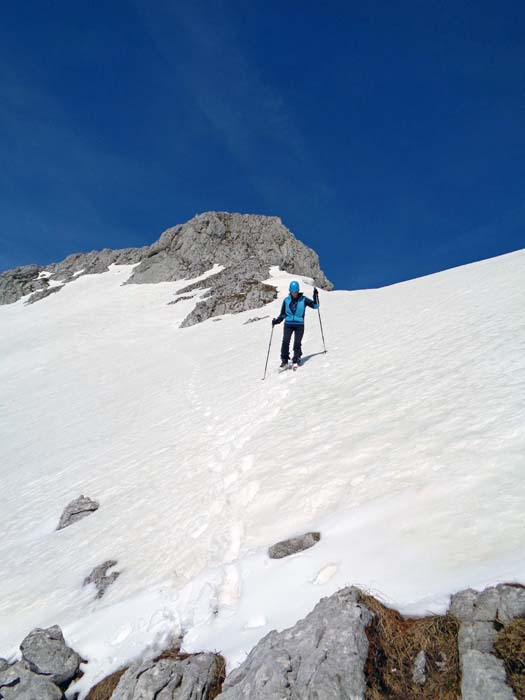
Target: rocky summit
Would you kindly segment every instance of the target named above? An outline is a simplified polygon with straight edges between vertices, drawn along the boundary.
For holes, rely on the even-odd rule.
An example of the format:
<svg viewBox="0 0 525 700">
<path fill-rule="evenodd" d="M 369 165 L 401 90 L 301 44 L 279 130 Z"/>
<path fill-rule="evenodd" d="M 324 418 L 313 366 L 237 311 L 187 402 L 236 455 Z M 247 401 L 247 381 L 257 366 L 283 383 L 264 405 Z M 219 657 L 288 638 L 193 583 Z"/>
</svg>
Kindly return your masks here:
<svg viewBox="0 0 525 700">
<path fill-rule="evenodd" d="M 27 296 L 26 303 L 33 303 L 59 291 L 67 284 L 86 274 L 97 274 L 105 272 L 111 264 L 135 264 L 136 268 L 126 284 L 149 284 L 168 281 L 193 280 L 211 270 L 215 265 L 220 267 L 215 274 L 208 275 L 204 281 L 193 282 L 179 292 L 180 296 L 198 290 L 206 290 L 182 325 L 190 326 L 214 316 L 258 308 L 276 298 L 275 288 L 262 282 L 269 277 L 269 267 L 276 266 L 287 272 L 311 278 L 316 285 L 329 291 L 332 287 L 320 268 L 317 254 L 301 242 L 286 228 L 278 217 L 219 212 L 207 212 L 196 216 L 188 222 L 168 229 L 150 246 L 117 250 L 107 249 L 71 255 L 61 262 L 45 266 L 27 265 L 0 274 L 0 304 L 11 304 Z"/>
</svg>

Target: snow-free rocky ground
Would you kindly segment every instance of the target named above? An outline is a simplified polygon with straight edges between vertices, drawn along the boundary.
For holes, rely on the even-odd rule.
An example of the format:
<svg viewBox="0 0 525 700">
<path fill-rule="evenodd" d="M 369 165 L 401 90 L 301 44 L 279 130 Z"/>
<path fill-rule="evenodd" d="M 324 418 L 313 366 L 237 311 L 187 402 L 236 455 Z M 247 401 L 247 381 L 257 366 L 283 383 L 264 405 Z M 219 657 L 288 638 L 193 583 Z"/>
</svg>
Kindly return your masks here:
<svg viewBox="0 0 525 700">
<path fill-rule="evenodd" d="M 0 655 L 15 659 L 18 644 L 31 629 L 59 624 L 69 645 L 90 661 L 80 682 L 69 690 L 83 693 L 97 681 L 148 648 L 160 649 L 182 632 L 185 651 L 219 650 L 233 669 L 268 630 L 285 628 L 307 614 L 321 598 L 351 583 L 367 588 L 406 614 L 446 610 L 450 592 L 525 578 L 525 478 L 525 250 L 379 290 L 321 292 L 321 308 L 328 353 L 323 355 L 317 313 L 307 310 L 304 366 L 297 372 L 276 373 L 281 327 L 275 330 L 267 379 L 261 382 L 270 334 L 269 319 L 278 313 L 280 303 L 186 328 L 178 328 L 199 298 L 168 304 L 189 281 L 123 286 L 134 266 L 112 266 L 108 273 L 84 276 L 36 305 L 24 306 L 23 300 L 0 308 L 0 521 Z M 322 540 L 308 551 L 280 560 L 269 560 L 267 546 L 305 531 L 320 531 Z M 97 511 L 63 530 L 56 530 L 63 508 L 82 493 L 101 504 Z M 93 567 L 114 559 L 120 575 L 99 600 L 93 585 L 82 586 Z M 283 297 L 292 276 L 273 268 L 271 280 Z M 254 315 L 268 318 L 244 325 Z"/>
</svg>

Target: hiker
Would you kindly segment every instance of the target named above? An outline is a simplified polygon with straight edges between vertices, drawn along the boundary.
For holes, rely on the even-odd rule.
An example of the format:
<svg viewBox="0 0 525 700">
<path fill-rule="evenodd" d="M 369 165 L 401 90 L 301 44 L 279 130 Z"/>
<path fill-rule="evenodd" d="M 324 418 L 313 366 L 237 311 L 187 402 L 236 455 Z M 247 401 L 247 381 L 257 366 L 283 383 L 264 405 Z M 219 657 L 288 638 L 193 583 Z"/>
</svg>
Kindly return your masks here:
<svg viewBox="0 0 525 700">
<path fill-rule="evenodd" d="M 300 287 L 298 281 L 292 281 L 289 286 L 289 296 L 285 298 L 282 304 L 280 315 L 276 318 L 272 319 L 272 327 L 285 320 L 281 350 L 281 363 L 280 368 L 284 369 L 288 368 L 289 356 L 289 347 L 292 334 L 294 334 L 293 357 L 293 369 L 300 365 L 302 353 L 301 343 L 304 332 L 304 318 L 306 305 L 315 310 L 319 307 L 319 298 L 317 289 L 314 287 L 313 301 L 303 295 L 300 291 Z"/>
</svg>

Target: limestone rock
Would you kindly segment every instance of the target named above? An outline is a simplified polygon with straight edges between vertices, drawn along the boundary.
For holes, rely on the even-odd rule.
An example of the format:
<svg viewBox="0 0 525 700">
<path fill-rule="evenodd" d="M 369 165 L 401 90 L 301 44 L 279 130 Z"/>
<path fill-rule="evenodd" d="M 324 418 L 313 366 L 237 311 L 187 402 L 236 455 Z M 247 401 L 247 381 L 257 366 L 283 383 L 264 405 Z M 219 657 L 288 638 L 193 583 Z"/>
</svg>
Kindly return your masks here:
<svg viewBox="0 0 525 700">
<path fill-rule="evenodd" d="M 104 594 L 109 586 L 119 577 L 121 572 L 114 572 L 107 576 L 107 571 L 118 564 L 116 560 L 109 560 L 94 568 L 90 574 L 84 580 L 83 585 L 94 584 L 97 590 L 97 598 L 101 598 Z"/>
<path fill-rule="evenodd" d="M 301 536 L 278 542 L 270 547 L 268 551 L 269 557 L 273 559 L 278 559 L 286 557 L 314 546 L 320 539 L 322 535 L 318 532 L 310 532 Z"/>
<path fill-rule="evenodd" d="M 48 676 L 36 674 L 29 670 L 21 661 L 0 671 L 0 698 L 7 700 L 62 700 L 64 696 L 62 691 L 52 682 Z"/>
<path fill-rule="evenodd" d="M 470 650 L 461 657 L 462 678 L 461 691 L 463 700 L 509 700 L 517 700 L 512 690 L 506 683 L 506 676 L 503 662 L 492 655 L 475 650 Z"/>
<path fill-rule="evenodd" d="M 525 588 L 501 584 L 486 589 L 480 593 L 471 589 L 460 592 L 452 597 L 450 612 L 461 621 L 458 639 L 458 644 L 462 676 L 462 700 L 516 700 L 512 690 L 506 683 L 504 663 L 493 655 L 493 645 L 497 634 L 496 623 L 506 625 L 515 617 L 525 613 Z"/>
<path fill-rule="evenodd" d="M 131 248 L 114 251 L 107 249 L 72 255 L 61 262 L 48 265 L 45 269 L 39 266 L 26 266 L 0 274 L 0 304 L 12 303 L 26 294 L 33 293 L 26 303 L 33 303 L 59 291 L 66 284 L 85 274 L 97 274 L 107 271 L 110 264 L 138 264 L 126 284 L 142 284 L 195 278 L 212 269 L 215 263 L 223 267 L 223 271 L 185 289 L 203 290 L 204 295 L 182 325 L 190 326 L 212 317 L 258 308 L 276 298 L 276 289 L 262 282 L 270 277 L 270 266 L 278 266 L 285 271 L 310 278 L 318 287 L 331 290 L 332 286 L 321 270 L 317 254 L 295 238 L 278 217 L 219 212 L 208 212 L 198 215 L 186 223 L 166 230 L 152 246 L 135 249 Z M 62 286 L 50 286 L 50 280 L 62 283 Z"/>
<path fill-rule="evenodd" d="M 44 279 L 39 279 L 39 275 L 43 268 L 37 265 L 26 265 L 1 273 L 0 276 L 0 305 L 13 303 L 22 297 L 35 291 L 47 288 L 47 283 Z"/>
<path fill-rule="evenodd" d="M 219 688 L 222 675 L 223 663 L 219 656 L 209 653 L 205 653 L 190 656 L 185 659 L 162 658 L 156 661 L 134 664 L 124 673 L 112 695 L 110 700 L 207 700 Z"/>
<path fill-rule="evenodd" d="M 372 613 L 359 602 L 359 590 L 352 588 L 346 588 L 327 598 L 321 600 L 311 613 L 291 628 L 279 633 L 274 630 L 262 639 L 250 653 L 245 661 L 226 678 L 222 693 L 217 697 L 223 700 L 309 700 L 365 700 L 366 684 L 364 668 L 368 652 L 368 642 L 365 629 L 372 620 Z"/>
<path fill-rule="evenodd" d="M 99 503 L 82 495 L 81 496 L 68 504 L 62 514 L 57 529 L 57 531 L 69 526 L 94 512 L 99 508 Z"/>
<path fill-rule="evenodd" d="M 421 650 L 417 655 L 414 662 L 412 677 L 414 683 L 418 685 L 424 685 L 426 681 L 426 663 L 427 665 L 425 650 Z"/>
<path fill-rule="evenodd" d="M 59 686 L 64 687 L 74 678 L 78 671 L 81 660 L 78 654 L 68 647 L 65 641 L 60 627 L 56 625 L 47 629 L 36 628 L 24 639 L 20 647 L 24 664 L 33 673 L 46 675 L 51 682 Z"/>
</svg>

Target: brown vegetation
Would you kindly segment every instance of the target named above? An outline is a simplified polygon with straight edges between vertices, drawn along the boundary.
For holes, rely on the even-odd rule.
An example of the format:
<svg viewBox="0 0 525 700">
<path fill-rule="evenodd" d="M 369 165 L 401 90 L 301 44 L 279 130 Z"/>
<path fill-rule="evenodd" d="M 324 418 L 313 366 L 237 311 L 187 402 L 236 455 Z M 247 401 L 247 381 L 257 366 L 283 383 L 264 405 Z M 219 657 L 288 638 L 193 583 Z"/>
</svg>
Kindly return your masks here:
<svg viewBox="0 0 525 700">
<path fill-rule="evenodd" d="M 497 656 L 503 660 L 505 667 L 508 683 L 512 688 L 518 700 L 525 700 L 525 619 L 521 618 L 516 618 L 503 629 L 498 634 L 494 645 Z"/>
<path fill-rule="evenodd" d="M 457 640 L 459 625 L 458 621 L 450 615 L 419 618 L 404 618 L 400 613 L 385 606 L 372 596 L 363 593 L 360 600 L 376 617 L 366 630 L 369 641 L 369 652 L 365 671 L 367 678 L 367 700 L 442 700 L 458 700 L 460 696 L 460 673 Z M 414 683 L 412 675 L 416 657 L 422 649 L 426 655 L 426 682 L 421 686 Z"/>
<path fill-rule="evenodd" d="M 92 688 L 87 695 L 86 700 L 110 700 L 112 694 L 115 689 L 116 688 L 121 677 L 127 669 L 122 669 L 112 674 L 101 681 Z"/>
</svg>

